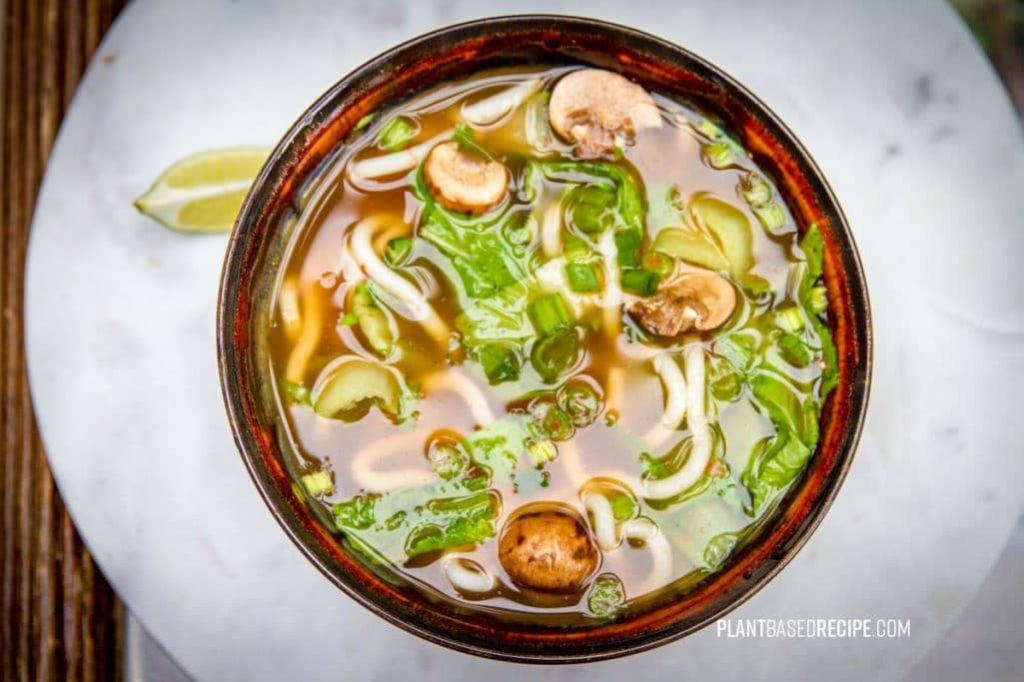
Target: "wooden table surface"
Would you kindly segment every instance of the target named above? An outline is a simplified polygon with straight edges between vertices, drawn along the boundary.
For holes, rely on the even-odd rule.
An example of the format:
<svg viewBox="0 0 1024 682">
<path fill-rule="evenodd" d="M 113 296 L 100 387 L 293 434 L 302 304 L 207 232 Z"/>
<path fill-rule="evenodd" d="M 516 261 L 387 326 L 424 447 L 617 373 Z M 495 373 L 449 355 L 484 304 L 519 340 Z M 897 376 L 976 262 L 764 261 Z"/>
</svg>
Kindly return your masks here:
<svg viewBox="0 0 1024 682">
<path fill-rule="evenodd" d="M 35 423 L 26 377 L 23 326 L 23 279 L 26 247 L 32 214 L 43 171 L 61 121 L 90 57 L 123 4 L 122 0 L 4 0 L 2 6 L 2 134 L 0 138 L 0 209 L 3 217 L 0 232 L 0 365 L 2 369 L 0 479 L 0 681 L 120 679 L 124 610 L 81 541 L 54 485 Z"/>
</svg>

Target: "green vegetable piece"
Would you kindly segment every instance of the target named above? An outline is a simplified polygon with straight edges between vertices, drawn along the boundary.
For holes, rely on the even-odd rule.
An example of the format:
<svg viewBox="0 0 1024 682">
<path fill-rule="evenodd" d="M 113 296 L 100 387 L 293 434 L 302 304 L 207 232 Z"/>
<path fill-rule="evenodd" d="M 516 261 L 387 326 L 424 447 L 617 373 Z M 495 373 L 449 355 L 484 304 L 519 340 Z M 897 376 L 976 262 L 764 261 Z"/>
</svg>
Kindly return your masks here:
<svg viewBox="0 0 1024 682">
<path fill-rule="evenodd" d="M 808 291 L 806 303 L 808 309 L 811 313 L 818 314 L 826 312 L 828 306 L 827 289 L 823 286 L 814 286 Z"/>
<path fill-rule="evenodd" d="M 492 495 L 486 490 L 462 497 L 430 500 L 426 505 L 429 512 L 440 517 L 454 517 L 449 522 L 424 525 L 413 531 L 408 537 L 405 548 L 406 557 L 411 558 L 425 553 L 480 543 L 495 535 L 494 520 L 496 516 L 496 506 Z"/>
<path fill-rule="evenodd" d="M 310 396 L 310 391 L 303 384 L 285 379 L 281 385 L 286 395 L 296 404 L 311 406 L 312 404 Z"/>
<path fill-rule="evenodd" d="M 386 122 L 377 135 L 376 144 L 381 148 L 394 152 L 402 150 L 415 138 L 419 131 L 419 124 L 407 117 L 399 115 L 392 118 Z"/>
<path fill-rule="evenodd" d="M 557 391 L 556 399 L 559 406 L 568 416 L 574 426 L 580 428 L 588 426 L 598 419 L 604 408 L 603 398 L 593 386 L 583 379 L 576 378 L 567 382 Z"/>
<path fill-rule="evenodd" d="M 346 312 L 340 316 L 338 323 L 340 326 L 347 327 L 352 327 L 358 324 L 359 319 L 357 315 L 353 312 Z"/>
<path fill-rule="evenodd" d="M 804 327 L 804 320 L 802 311 L 799 306 L 788 304 L 779 307 L 775 312 L 775 321 L 778 327 L 789 333 L 795 333 L 801 331 Z"/>
<path fill-rule="evenodd" d="M 527 451 L 533 463 L 536 467 L 540 467 L 549 462 L 553 461 L 557 458 L 558 454 L 557 446 L 550 440 L 542 440 L 540 441 L 532 441 L 527 444 Z"/>
<path fill-rule="evenodd" d="M 592 263 L 584 263 L 570 262 L 565 265 L 567 279 L 570 287 L 574 292 L 581 293 L 596 293 L 601 291 L 600 273 L 596 265 Z"/>
<path fill-rule="evenodd" d="M 353 292 L 351 301 L 352 307 L 351 313 L 355 315 L 360 329 L 374 351 L 384 357 L 389 356 L 393 350 L 394 338 L 387 315 L 381 309 L 376 302 L 367 284 L 363 282 L 356 286 Z"/>
<path fill-rule="evenodd" d="M 348 529 L 357 529 L 362 530 L 370 528 L 375 522 L 374 514 L 377 502 L 382 496 L 378 494 L 362 494 L 343 502 L 338 503 L 333 506 L 333 513 L 336 525 L 343 530 Z"/>
<path fill-rule="evenodd" d="M 463 474 L 468 466 L 468 459 L 455 442 L 444 440 L 440 442 L 433 441 L 427 455 L 432 469 L 442 480 L 451 480 Z"/>
<path fill-rule="evenodd" d="M 619 578 L 613 574 L 608 573 L 598 576 L 595 580 L 587 598 L 587 608 L 593 616 L 602 620 L 611 620 L 618 616 L 624 608 L 626 599 L 624 586 Z"/>
<path fill-rule="evenodd" d="M 752 234 L 749 222 L 745 214 L 734 206 L 712 196 L 704 194 L 692 200 L 689 207 L 689 211 L 694 223 L 702 227 L 715 241 L 721 253 L 729 264 L 728 271 L 737 280 L 753 266 Z"/>
<path fill-rule="evenodd" d="M 744 200 L 753 208 L 761 207 L 767 205 L 772 199 L 772 189 L 768 182 L 762 177 L 754 173 L 749 173 L 741 179 L 739 187 L 740 193 Z"/>
<path fill-rule="evenodd" d="M 754 397 L 767 414 L 778 432 L 788 431 L 804 442 L 808 444 L 810 432 L 804 425 L 804 412 L 800 399 L 792 388 L 778 375 L 762 368 L 751 380 L 750 384 Z"/>
<path fill-rule="evenodd" d="M 657 292 L 661 277 L 658 273 L 650 270 L 642 269 L 622 271 L 621 284 L 623 290 L 640 296 L 650 296 Z"/>
<path fill-rule="evenodd" d="M 732 146 L 730 143 L 724 140 L 720 140 L 703 146 L 703 155 L 707 164 L 713 168 L 718 169 L 724 169 L 734 164 L 734 158 Z"/>
<path fill-rule="evenodd" d="M 498 343 L 491 343 L 480 346 L 476 351 L 476 360 L 481 366 L 491 385 L 496 385 L 506 381 L 513 381 L 519 378 L 521 369 L 521 362 L 518 353 L 510 346 Z"/>
<path fill-rule="evenodd" d="M 528 316 L 538 335 L 546 337 L 573 324 L 573 316 L 561 293 L 556 292 L 539 297 L 531 302 L 527 308 Z"/>
<path fill-rule="evenodd" d="M 652 248 L 670 256 L 681 259 L 691 264 L 698 265 L 717 272 L 730 271 L 730 263 L 713 241 L 700 233 L 687 228 L 668 227 L 661 230 L 657 233 Z"/>
<path fill-rule="evenodd" d="M 811 317 L 811 324 L 820 340 L 823 364 L 821 382 L 819 389 L 819 395 L 822 400 L 833 390 L 838 383 L 838 355 L 829 327 L 817 317 Z"/>
<path fill-rule="evenodd" d="M 787 222 L 787 216 L 785 211 L 779 203 L 772 202 L 765 205 L 751 208 L 755 215 L 765 230 L 770 234 L 777 235 L 781 233 Z"/>
<path fill-rule="evenodd" d="M 816 224 L 812 224 L 800 242 L 800 247 L 805 256 L 807 265 L 807 276 L 812 282 L 818 279 L 822 274 L 823 270 L 824 248 L 824 240 Z"/>
<path fill-rule="evenodd" d="M 457 125 L 452 137 L 453 141 L 457 142 L 461 149 L 489 160 L 493 160 L 490 154 L 476 142 L 474 131 L 468 124 L 461 123 Z"/>
<path fill-rule="evenodd" d="M 322 470 L 318 470 L 301 476 L 301 481 L 308 495 L 312 497 L 319 497 L 331 494 L 334 488 L 333 482 L 329 472 Z"/>
<path fill-rule="evenodd" d="M 398 267 L 404 264 L 411 254 L 413 243 L 412 237 L 398 237 L 388 241 L 384 251 L 384 260 L 392 267 Z"/>
<path fill-rule="evenodd" d="M 628 520 L 634 517 L 639 509 L 639 505 L 635 499 L 629 495 L 625 494 L 615 494 L 610 496 L 609 500 L 613 515 L 616 521 L 620 522 Z"/>
<path fill-rule="evenodd" d="M 556 383 L 563 374 L 577 364 L 579 353 L 579 338 L 576 331 L 571 328 L 563 328 L 549 336 L 545 336 L 534 342 L 530 357 L 532 365 L 544 383 Z"/>
<path fill-rule="evenodd" d="M 572 190 L 567 197 L 567 211 L 569 222 L 579 230 L 587 234 L 597 234 L 614 227 L 616 223 L 615 205 L 616 201 L 616 195 L 614 189 L 604 184 L 590 184 L 578 187 Z"/>
<path fill-rule="evenodd" d="M 813 359 L 811 350 L 800 335 L 795 333 L 784 333 L 779 337 L 778 344 L 779 352 L 783 359 L 791 365 L 799 368 L 807 367 Z"/>
<path fill-rule="evenodd" d="M 589 241 L 574 234 L 569 233 L 564 235 L 564 241 L 563 254 L 566 260 L 571 263 L 589 260 L 594 253 L 594 249 Z"/>
<path fill-rule="evenodd" d="M 642 267 L 647 270 L 655 272 L 663 279 L 672 274 L 675 269 L 676 264 L 674 259 L 659 251 L 652 250 L 643 254 L 641 260 Z"/>
<path fill-rule="evenodd" d="M 573 437 L 575 430 L 572 419 L 559 405 L 549 399 L 539 399 L 530 404 L 529 411 L 533 425 L 538 434 L 544 438 L 556 441 L 566 441 Z"/>
<path fill-rule="evenodd" d="M 617 261 L 619 266 L 623 268 L 634 268 L 639 266 L 641 262 L 640 250 L 642 245 L 642 232 L 634 230 L 627 230 L 616 233 L 615 238 L 615 243 L 617 251 Z"/>
<path fill-rule="evenodd" d="M 317 381 L 312 392 L 312 405 L 317 414 L 329 418 L 339 417 L 348 421 L 362 418 L 373 405 L 392 418 L 398 418 L 401 411 L 401 387 L 394 373 L 381 365 L 360 359 L 346 358 L 345 362 L 338 363 L 328 369 Z"/>
<path fill-rule="evenodd" d="M 737 533 L 731 532 L 724 532 L 716 535 L 709 540 L 705 548 L 704 557 L 705 563 L 712 569 L 717 568 L 722 565 L 727 558 L 732 554 L 739 542 L 739 537 Z"/>
</svg>

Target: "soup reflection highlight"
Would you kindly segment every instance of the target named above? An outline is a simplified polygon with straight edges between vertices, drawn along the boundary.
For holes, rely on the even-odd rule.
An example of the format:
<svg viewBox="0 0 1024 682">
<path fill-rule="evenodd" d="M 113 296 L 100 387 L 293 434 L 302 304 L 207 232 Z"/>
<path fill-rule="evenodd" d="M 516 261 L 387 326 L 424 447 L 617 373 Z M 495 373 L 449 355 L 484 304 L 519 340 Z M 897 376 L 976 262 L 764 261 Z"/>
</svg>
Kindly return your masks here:
<svg viewBox="0 0 1024 682">
<path fill-rule="evenodd" d="M 608 621 L 693 588 L 755 535 L 813 456 L 823 401 L 836 382 L 835 352 L 828 330 L 820 235 L 812 224 L 801 236 L 775 186 L 728 131 L 687 105 L 650 92 L 617 74 L 581 66 L 491 72 L 432 90 L 364 120 L 326 168 L 304 208 L 277 280 L 270 348 L 289 466 L 309 498 L 354 554 L 391 579 L 471 609 L 547 625 L 575 626 Z"/>
</svg>

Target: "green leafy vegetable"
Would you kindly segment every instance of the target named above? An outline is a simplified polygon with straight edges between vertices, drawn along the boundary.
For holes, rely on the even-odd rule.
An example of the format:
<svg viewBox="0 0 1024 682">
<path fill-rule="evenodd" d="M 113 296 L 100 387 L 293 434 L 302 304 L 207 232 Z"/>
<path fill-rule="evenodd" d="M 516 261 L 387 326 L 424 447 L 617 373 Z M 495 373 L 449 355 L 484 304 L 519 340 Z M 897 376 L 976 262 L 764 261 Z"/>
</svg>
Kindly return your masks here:
<svg viewBox="0 0 1024 682">
<path fill-rule="evenodd" d="M 721 566 L 724 562 L 732 553 L 739 542 L 739 534 L 732 532 L 724 532 L 716 535 L 710 539 L 705 548 L 704 557 L 704 561 L 709 567 L 713 569 Z"/>
<path fill-rule="evenodd" d="M 381 494 L 364 494 L 333 505 L 333 517 L 339 530 L 355 540 L 355 546 L 377 560 L 399 565 L 422 553 L 479 543 L 494 536 L 494 525 L 497 515 L 497 503 L 492 493 L 486 489 L 487 478 L 477 477 L 443 482 Z"/>
<path fill-rule="evenodd" d="M 567 214 L 572 225 L 582 232 L 589 234 L 597 234 L 615 227 L 617 219 L 615 212 L 616 194 L 614 189 L 606 184 L 589 184 L 577 187 L 570 191 L 566 199 L 567 205 Z"/>
<path fill-rule="evenodd" d="M 410 118 L 400 115 L 392 118 L 386 122 L 377 135 L 376 144 L 382 148 L 394 152 L 404 149 L 418 134 L 419 128 L 418 124 Z"/>
<path fill-rule="evenodd" d="M 468 125 L 464 123 L 460 123 L 456 128 L 451 139 L 456 142 L 462 150 L 472 153 L 488 160 L 492 160 L 491 155 L 476 142 L 473 129 Z"/>
</svg>

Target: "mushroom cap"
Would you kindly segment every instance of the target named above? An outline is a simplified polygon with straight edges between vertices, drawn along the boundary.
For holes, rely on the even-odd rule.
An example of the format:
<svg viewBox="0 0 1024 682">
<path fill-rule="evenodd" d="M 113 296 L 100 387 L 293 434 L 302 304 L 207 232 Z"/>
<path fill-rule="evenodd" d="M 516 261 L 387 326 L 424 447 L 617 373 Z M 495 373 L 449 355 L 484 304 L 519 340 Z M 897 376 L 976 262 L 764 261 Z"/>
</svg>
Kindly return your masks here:
<svg viewBox="0 0 1024 682">
<path fill-rule="evenodd" d="M 728 279 L 718 273 L 701 268 L 686 266 L 680 268 L 675 276 L 661 284 L 657 293 L 649 298 L 636 301 L 627 310 L 645 330 L 653 334 L 664 337 L 673 337 L 688 331 L 708 331 L 718 328 L 727 321 L 735 309 L 737 302 L 735 289 Z"/>
<path fill-rule="evenodd" d="M 486 160 L 475 154 L 464 151 L 456 141 L 448 141 L 435 146 L 428 155 L 424 167 L 424 176 L 432 196 L 447 209 L 472 214 L 480 214 L 500 203 L 507 190 L 509 178 L 507 170 L 501 163 Z"/>
<path fill-rule="evenodd" d="M 505 524 L 499 543 L 499 559 L 510 579 L 519 586 L 538 590 L 568 593 L 578 591 L 598 567 L 599 559 L 598 551 L 581 518 L 569 508 L 542 503 L 534 503 L 525 507 Z"/>
<path fill-rule="evenodd" d="M 549 120 L 555 132 L 566 141 L 577 143 L 577 154 L 584 158 L 596 158 L 612 154 L 622 138 L 631 139 L 640 129 L 661 127 L 661 117 L 654 100 L 643 88 L 617 73 L 599 69 L 582 69 L 570 73 L 560 79 L 552 91 L 549 103 Z"/>
</svg>

